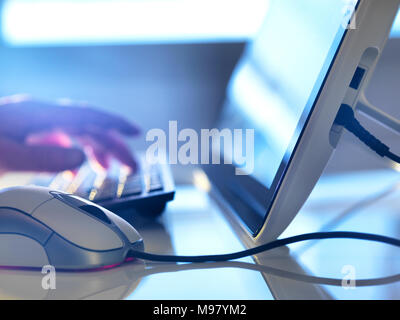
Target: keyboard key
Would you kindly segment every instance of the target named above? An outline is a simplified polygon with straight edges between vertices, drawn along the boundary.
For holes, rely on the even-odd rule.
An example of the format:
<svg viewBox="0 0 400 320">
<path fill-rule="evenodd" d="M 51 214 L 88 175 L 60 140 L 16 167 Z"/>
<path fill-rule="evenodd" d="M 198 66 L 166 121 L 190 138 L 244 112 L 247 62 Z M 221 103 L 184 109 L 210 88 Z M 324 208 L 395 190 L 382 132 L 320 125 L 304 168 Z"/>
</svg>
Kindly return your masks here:
<svg viewBox="0 0 400 320">
<path fill-rule="evenodd" d="M 161 180 L 158 176 L 156 177 L 151 177 L 150 180 L 150 185 L 155 184 L 161 184 Z"/>
<path fill-rule="evenodd" d="M 74 175 L 71 171 L 63 171 L 55 176 L 53 180 L 51 182 L 49 186 L 50 189 L 65 191 L 68 187 L 72 182 L 75 176 Z"/>
<path fill-rule="evenodd" d="M 93 187 L 96 177 L 96 173 L 93 171 L 88 167 L 86 167 L 84 171 L 83 169 L 81 173 L 80 171 L 82 181 L 79 183 L 78 187 L 75 191 L 71 190 L 75 194 L 83 198 L 88 199 Z"/>
<path fill-rule="evenodd" d="M 91 188 L 87 188 L 89 189 L 78 189 L 74 194 L 82 198 L 87 199 L 88 199 L 91 191 Z"/>
<path fill-rule="evenodd" d="M 150 176 L 148 188 L 148 192 L 152 192 L 159 191 L 163 189 L 163 186 L 160 177 L 158 173 L 152 173 Z"/>
<path fill-rule="evenodd" d="M 97 193 L 94 199 L 96 201 L 100 201 L 109 200 L 115 198 L 116 196 L 118 185 L 118 181 L 114 178 L 106 178 Z"/>
<path fill-rule="evenodd" d="M 122 194 L 122 197 L 137 195 L 141 194 L 143 189 L 142 180 L 140 175 L 132 175 L 127 178 Z"/>
<path fill-rule="evenodd" d="M 150 184 L 149 191 L 147 192 L 153 192 L 163 190 L 163 188 L 162 184 Z"/>
</svg>

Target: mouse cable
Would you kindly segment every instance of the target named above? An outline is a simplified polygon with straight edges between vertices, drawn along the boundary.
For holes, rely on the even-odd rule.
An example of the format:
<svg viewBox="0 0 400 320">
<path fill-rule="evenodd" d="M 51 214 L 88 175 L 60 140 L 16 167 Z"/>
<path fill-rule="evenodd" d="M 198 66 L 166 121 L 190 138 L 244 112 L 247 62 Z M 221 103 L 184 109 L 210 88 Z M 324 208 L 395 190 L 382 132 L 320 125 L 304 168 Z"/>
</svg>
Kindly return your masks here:
<svg viewBox="0 0 400 320">
<path fill-rule="evenodd" d="M 350 232 L 319 232 L 300 235 L 278 240 L 246 250 L 229 254 L 194 256 L 182 256 L 160 255 L 148 253 L 140 251 L 131 251 L 130 256 L 145 260 L 163 262 L 190 262 L 194 263 L 205 262 L 218 262 L 234 260 L 253 255 L 280 247 L 299 242 L 310 240 L 337 239 L 351 239 L 373 241 L 400 247 L 400 240 L 384 236 L 364 233 Z M 345 128 L 376 153 L 382 157 L 386 157 L 400 164 L 400 157 L 392 153 L 389 147 L 382 142 L 368 131 L 361 124 L 356 118 L 353 109 L 348 105 L 342 104 L 335 120 L 335 124 L 343 126 Z"/>
<path fill-rule="evenodd" d="M 397 239 L 379 235 L 354 232 L 321 232 L 317 233 L 312 233 L 304 234 L 282 239 L 280 239 L 249 249 L 238 252 L 227 254 L 212 255 L 192 256 L 184 256 L 162 255 L 147 253 L 142 251 L 130 250 L 129 257 L 138 258 L 144 260 L 162 262 L 187 262 L 191 263 L 212 262 L 221 262 L 238 259 L 254 255 L 280 247 L 299 242 L 310 240 L 337 239 L 347 239 L 364 240 L 377 242 L 387 244 L 398 247 L 400 247 L 400 239 Z"/>
</svg>

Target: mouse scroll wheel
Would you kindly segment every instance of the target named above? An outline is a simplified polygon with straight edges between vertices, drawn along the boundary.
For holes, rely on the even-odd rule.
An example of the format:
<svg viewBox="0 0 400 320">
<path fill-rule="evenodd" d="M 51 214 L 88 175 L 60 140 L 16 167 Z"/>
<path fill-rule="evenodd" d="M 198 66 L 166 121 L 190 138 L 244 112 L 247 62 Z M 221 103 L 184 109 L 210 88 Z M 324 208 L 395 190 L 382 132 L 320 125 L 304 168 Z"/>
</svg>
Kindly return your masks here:
<svg viewBox="0 0 400 320">
<path fill-rule="evenodd" d="M 84 204 L 86 205 L 79 206 L 80 209 L 101 220 L 106 223 L 110 224 L 112 223 L 111 221 L 103 211 L 99 208 L 95 206 Z"/>
</svg>

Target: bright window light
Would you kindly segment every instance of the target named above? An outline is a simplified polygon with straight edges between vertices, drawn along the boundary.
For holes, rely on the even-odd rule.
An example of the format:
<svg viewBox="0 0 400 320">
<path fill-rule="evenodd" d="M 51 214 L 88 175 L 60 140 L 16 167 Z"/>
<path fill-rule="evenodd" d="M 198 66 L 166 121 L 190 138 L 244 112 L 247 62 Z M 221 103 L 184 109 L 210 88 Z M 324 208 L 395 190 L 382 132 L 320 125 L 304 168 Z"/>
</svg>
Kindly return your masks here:
<svg viewBox="0 0 400 320">
<path fill-rule="evenodd" d="M 400 37 L 400 13 L 398 13 L 397 17 L 394 23 L 391 34 L 391 37 Z"/>
<path fill-rule="evenodd" d="M 3 38 L 6 44 L 15 46 L 34 45 L 63 45 L 146 42 L 182 42 L 246 40 L 251 37 L 259 30 L 268 8 L 268 0 L 112 0 L 34 0 L 5 0 L 1 17 Z"/>
</svg>

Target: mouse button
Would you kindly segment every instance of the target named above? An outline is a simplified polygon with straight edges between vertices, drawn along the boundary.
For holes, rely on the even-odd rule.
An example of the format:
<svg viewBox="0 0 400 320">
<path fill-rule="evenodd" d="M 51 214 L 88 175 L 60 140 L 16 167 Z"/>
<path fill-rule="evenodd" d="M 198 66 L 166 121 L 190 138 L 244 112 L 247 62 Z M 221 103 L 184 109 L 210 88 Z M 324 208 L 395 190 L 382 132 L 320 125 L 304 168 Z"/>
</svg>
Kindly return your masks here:
<svg viewBox="0 0 400 320">
<path fill-rule="evenodd" d="M 43 244 L 44 244 L 49 237 L 51 235 L 52 231 L 44 225 L 33 219 L 32 217 L 15 210 L 6 208 L 0 208 L 0 233 L 14 233 L 28 236 Z"/>
<path fill-rule="evenodd" d="M 49 264 L 48 258 L 46 253 L 43 247 L 36 241 L 30 238 L 21 235 L 11 234 L 0 234 L 0 265 L 3 266 L 34 267 L 42 267 Z"/>
<path fill-rule="evenodd" d="M 35 210 L 33 216 L 64 238 L 76 245 L 87 249 L 100 251 L 117 249 L 122 247 L 123 243 L 117 234 L 108 226 L 85 213 L 68 205 L 57 199 L 53 199 L 43 204 Z"/>
<path fill-rule="evenodd" d="M 142 239 L 140 235 L 135 228 L 134 228 L 126 221 L 120 217 L 107 210 L 105 210 L 108 214 L 108 216 L 112 221 L 128 239 L 130 243 L 133 243 L 138 241 Z"/>
<path fill-rule="evenodd" d="M 98 205 L 87 200 L 74 195 L 60 194 L 56 196 L 59 197 L 64 201 L 73 206 L 79 208 L 84 211 L 108 224 L 114 223 L 118 228 L 128 239 L 131 244 L 141 239 L 140 235 L 129 223 L 112 212 Z"/>
<path fill-rule="evenodd" d="M 44 202 L 53 198 L 53 196 L 49 193 L 49 189 L 41 187 L 31 187 L 28 186 L 24 187 L 20 187 L 10 188 L 0 192 L 0 207 L 11 207 L 25 212 L 31 214 L 35 208 Z"/>
</svg>

